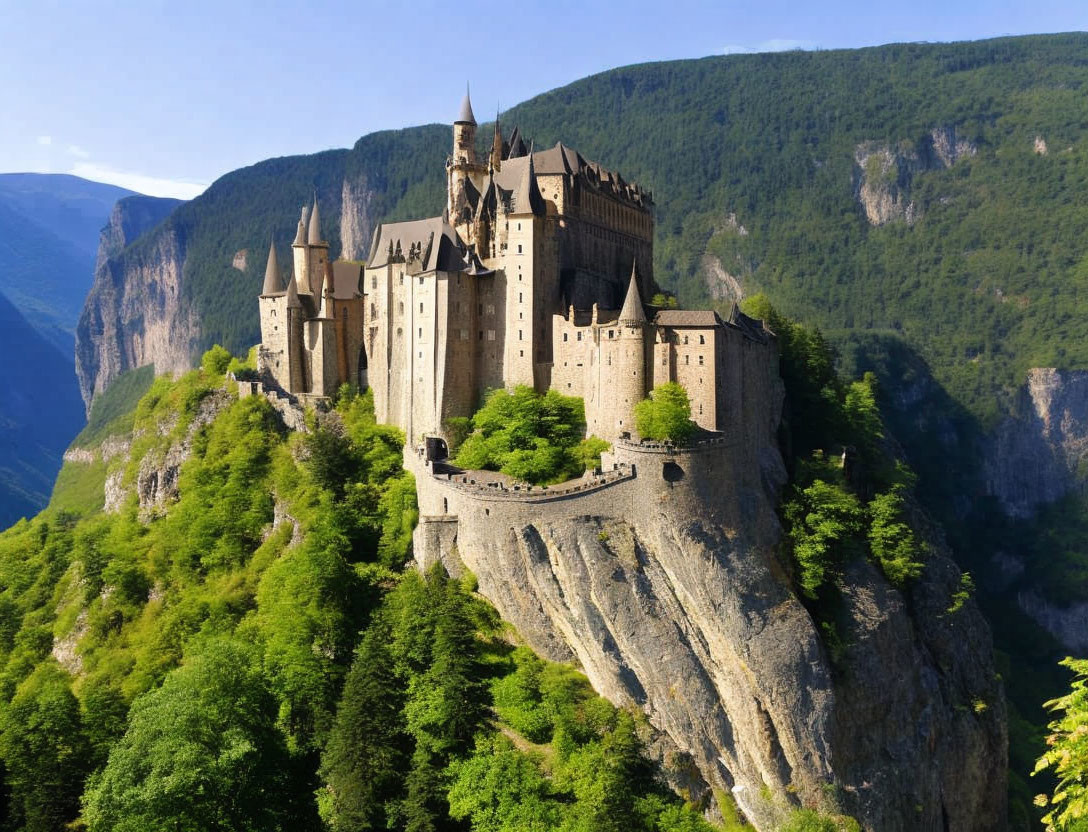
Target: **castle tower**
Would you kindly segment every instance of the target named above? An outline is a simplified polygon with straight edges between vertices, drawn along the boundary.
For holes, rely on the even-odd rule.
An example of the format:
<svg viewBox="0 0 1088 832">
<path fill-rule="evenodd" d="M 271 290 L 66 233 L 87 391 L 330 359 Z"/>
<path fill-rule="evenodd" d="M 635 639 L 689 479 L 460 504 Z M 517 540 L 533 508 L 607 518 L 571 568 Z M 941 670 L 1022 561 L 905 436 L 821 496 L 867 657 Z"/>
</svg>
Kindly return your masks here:
<svg viewBox="0 0 1088 832">
<path fill-rule="evenodd" d="M 300 286 L 302 292 L 310 292 L 309 270 L 308 231 L 307 225 L 308 215 L 308 209 L 304 206 L 298 225 L 295 239 L 292 244 L 293 256 L 293 277 L 297 285 L 296 292 Z"/>
<path fill-rule="evenodd" d="M 544 362 L 551 331 L 545 316 L 547 309 L 543 294 L 544 282 L 538 274 L 543 253 L 544 224 L 546 205 L 537 185 L 533 159 L 531 151 L 513 194 L 507 219 L 507 253 L 505 259 L 506 303 L 504 383 L 507 388 L 522 384 L 543 390 L 543 380 L 537 378 L 537 365 Z"/>
<path fill-rule="evenodd" d="M 309 219 L 307 240 L 308 250 L 308 289 L 303 291 L 310 291 L 315 294 L 315 302 L 319 300 L 320 284 L 324 282 L 328 260 L 329 244 L 322 237 L 317 196 L 315 191 L 313 206 Z"/>
<path fill-rule="evenodd" d="M 453 125 L 453 145 L 452 154 L 447 165 L 447 178 L 448 194 L 447 211 L 452 220 L 455 216 L 457 195 L 463 190 L 466 181 L 474 173 L 483 171 L 477 160 L 475 146 L 477 124 L 472 109 L 467 86 L 457 119 Z"/>
<path fill-rule="evenodd" d="M 627 294 L 618 319 L 618 343 L 612 348 L 613 363 L 609 387 L 608 398 L 602 397 L 601 406 L 611 411 L 611 416 L 602 427 L 611 430 L 612 436 L 603 437 L 609 439 L 634 430 L 634 408 L 646 395 L 646 339 L 648 324 L 639 290 L 636 264 L 633 263 Z"/>
<path fill-rule="evenodd" d="M 303 307 L 299 297 L 295 277 L 291 277 L 286 291 L 285 318 L 287 374 L 280 382 L 288 393 L 295 394 L 307 392 L 304 355 L 305 341 L 304 328 L 305 324 Z"/>
</svg>

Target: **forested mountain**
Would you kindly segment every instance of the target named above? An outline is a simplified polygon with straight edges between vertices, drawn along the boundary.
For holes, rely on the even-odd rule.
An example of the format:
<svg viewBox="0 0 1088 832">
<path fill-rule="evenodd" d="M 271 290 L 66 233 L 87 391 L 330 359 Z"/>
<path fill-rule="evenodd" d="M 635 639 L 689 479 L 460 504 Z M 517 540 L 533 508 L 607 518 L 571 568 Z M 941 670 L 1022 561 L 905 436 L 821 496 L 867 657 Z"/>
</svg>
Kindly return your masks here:
<svg viewBox="0 0 1088 832">
<path fill-rule="evenodd" d="M 687 304 L 725 304 L 738 295 L 763 291 L 781 310 L 824 331 L 847 378 L 873 370 L 890 435 L 919 476 L 918 496 L 942 523 L 960 563 L 971 569 L 996 633 L 1002 672 L 1011 701 L 1013 791 L 1022 814 L 1032 792 L 1024 777 L 1041 745 L 1042 703 L 1065 684 L 1056 659 L 1083 646 L 1088 525 L 1082 494 L 1088 415 L 1084 370 L 1088 370 L 1088 208 L 1088 35 L 1081 33 L 950 44 L 907 44 L 858 50 L 731 56 L 633 66 L 602 73 L 525 102 L 501 117 L 545 147 L 559 140 L 652 190 L 656 203 L 655 276 Z M 450 127 L 435 125 L 365 136 L 350 150 L 271 160 L 228 174 L 156 229 L 107 260 L 83 313 L 77 354 L 87 401 L 128 370 L 154 363 L 160 371 L 188 366 L 203 349 L 218 340 L 238 353 L 257 340 L 257 295 L 269 232 L 283 251 L 291 241 L 300 207 L 317 192 L 333 254 L 362 258 L 376 222 L 440 212 Z M 180 287 L 176 303 L 162 304 L 161 286 Z M 491 127 L 480 125 L 481 149 Z"/>
</svg>

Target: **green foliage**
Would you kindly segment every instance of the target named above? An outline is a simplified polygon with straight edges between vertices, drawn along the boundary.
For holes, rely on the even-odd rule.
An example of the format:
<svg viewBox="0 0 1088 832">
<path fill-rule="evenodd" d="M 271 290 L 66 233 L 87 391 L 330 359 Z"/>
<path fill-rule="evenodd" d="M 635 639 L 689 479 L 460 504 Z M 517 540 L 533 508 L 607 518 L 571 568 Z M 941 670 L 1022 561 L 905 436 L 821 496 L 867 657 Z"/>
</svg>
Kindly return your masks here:
<svg viewBox="0 0 1088 832">
<path fill-rule="evenodd" d="M 889 491 L 875 496 L 868 504 L 870 522 L 868 536 L 870 551 L 879 564 L 885 576 L 893 584 L 901 587 L 908 581 L 916 578 L 922 573 L 923 565 L 918 559 L 920 547 L 914 532 L 905 520 L 903 490 L 900 485 Z"/>
<path fill-rule="evenodd" d="M 677 382 L 667 382 L 654 388 L 648 397 L 636 405 L 635 412 L 636 429 L 640 437 L 645 439 L 683 443 L 695 433 L 696 425 L 691 420 L 691 412 L 690 401 L 686 390 Z"/>
<path fill-rule="evenodd" d="M 154 365 L 148 365 L 128 371 L 117 378 L 106 390 L 96 396 L 86 425 L 73 441 L 74 447 L 91 447 L 110 435 L 128 433 L 131 429 L 131 417 L 140 399 L 147 391 L 154 379 Z"/>
<path fill-rule="evenodd" d="M 1036 804 L 1049 809 L 1042 819 L 1050 828 L 1059 832 L 1076 832 L 1083 829 L 1088 817 L 1088 661 L 1067 658 L 1060 663 L 1075 673 L 1069 693 L 1046 703 L 1046 707 L 1059 715 L 1048 726 L 1051 733 L 1047 738 L 1047 749 L 1037 762 L 1034 773 L 1051 770 L 1058 780 L 1051 795 L 1038 795 Z"/>
<path fill-rule="evenodd" d="M 780 832 L 861 832 L 861 826 L 852 818 L 841 816 L 829 816 L 810 809 L 801 809 L 793 812 L 782 827 L 780 827 Z"/>
<path fill-rule="evenodd" d="M 489 393 L 482 408 L 472 417 L 473 432 L 462 443 L 454 459 L 455 464 L 468 469 L 497 470 L 515 479 L 537 484 L 561 482 L 581 474 L 595 455 L 599 458 L 599 443 L 580 444 L 585 431 L 584 405 L 580 398 L 563 396 L 553 389 L 539 395 L 530 387 L 521 384 L 511 392 L 499 389 Z"/>
<path fill-rule="evenodd" d="M 855 547 L 857 538 L 864 528 L 863 510 L 856 497 L 840 485 L 817 478 L 782 506 L 783 515 L 786 520 L 794 557 L 799 568 L 799 584 L 806 595 L 815 598 L 819 589 L 836 569 L 844 562 Z"/>
<path fill-rule="evenodd" d="M 208 373 L 212 375 L 223 375 L 226 371 L 233 359 L 231 353 L 220 345 L 215 344 L 203 354 L 201 361 L 201 367 Z"/>
<path fill-rule="evenodd" d="M 84 817 L 88 830 L 207 829 L 235 830 L 294 829 L 307 825 L 310 808 L 290 806 L 290 761 L 282 734 L 276 728 L 276 702 L 267 687 L 252 649 L 224 640 L 205 643 L 195 657 L 168 675 L 162 686 L 134 703 L 125 734 L 111 751 L 106 767 L 91 779 L 84 802 Z"/>
<path fill-rule="evenodd" d="M 960 583 L 957 591 L 953 593 L 950 606 L 946 609 L 949 614 L 954 614 L 960 611 L 971 596 L 974 591 L 974 582 L 970 572 L 962 572 L 960 579 Z"/>
<path fill-rule="evenodd" d="M 34 832 L 50 832 L 61 829 L 76 814 L 83 780 L 89 767 L 90 751 L 81 717 L 79 703 L 70 690 L 70 677 L 54 663 L 44 662 L 20 685 L 11 701 L 0 714 L 0 754 L 4 760 L 6 785 L 10 793 L 8 804 L 12 827 Z"/>
</svg>

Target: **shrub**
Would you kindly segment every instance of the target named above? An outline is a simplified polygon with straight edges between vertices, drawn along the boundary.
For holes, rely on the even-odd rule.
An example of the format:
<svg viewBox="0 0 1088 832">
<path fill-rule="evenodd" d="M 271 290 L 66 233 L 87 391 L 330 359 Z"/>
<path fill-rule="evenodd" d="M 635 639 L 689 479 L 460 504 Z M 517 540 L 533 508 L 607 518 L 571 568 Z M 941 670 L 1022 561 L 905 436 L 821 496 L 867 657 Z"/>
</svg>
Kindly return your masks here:
<svg viewBox="0 0 1088 832">
<path fill-rule="evenodd" d="M 208 373 L 212 375 L 224 375 L 233 358 L 229 351 L 217 344 L 203 354 L 201 361 L 201 367 Z"/>
<path fill-rule="evenodd" d="M 691 412 L 690 401 L 685 389 L 679 383 L 669 382 L 654 388 L 649 397 L 638 403 L 635 410 L 636 430 L 643 439 L 683 442 L 690 438 L 697 428 L 691 420 Z"/>
</svg>

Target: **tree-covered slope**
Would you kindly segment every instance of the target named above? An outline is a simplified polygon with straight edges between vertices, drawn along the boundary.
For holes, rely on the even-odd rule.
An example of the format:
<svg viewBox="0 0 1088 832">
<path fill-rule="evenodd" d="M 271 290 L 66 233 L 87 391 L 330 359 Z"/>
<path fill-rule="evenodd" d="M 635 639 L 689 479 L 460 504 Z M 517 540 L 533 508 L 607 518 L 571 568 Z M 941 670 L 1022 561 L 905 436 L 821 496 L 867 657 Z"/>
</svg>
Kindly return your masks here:
<svg viewBox="0 0 1088 832">
<path fill-rule="evenodd" d="M 401 434 L 375 424 L 370 399 L 349 393 L 306 434 L 288 434 L 264 397 L 238 398 L 224 373 L 231 356 L 216 348 L 199 368 L 175 381 L 158 377 L 137 404 L 81 440 L 82 456 L 69 462 L 49 510 L 0 534 L 0 812 L 5 829 L 61 830 L 78 817 L 88 830 L 207 829 L 240 830 L 399 829 L 545 829 L 710 832 L 699 812 L 665 789 L 643 751 L 649 730 L 643 718 L 610 706 L 571 668 L 544 662 L 522 647 L 466 579 L 452 582 L 437 571 L 424 576 L 405 566 L 416 512 L 413 478 L 401 468 Z M 108 511 L 80 503 L 81 480 L 110 494 Z"/>
</svg>

